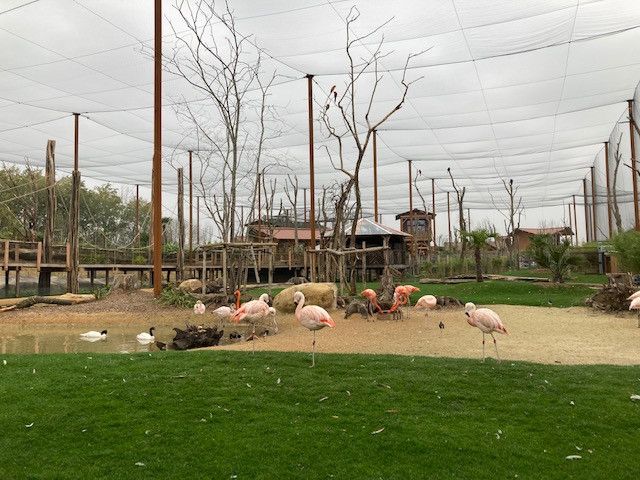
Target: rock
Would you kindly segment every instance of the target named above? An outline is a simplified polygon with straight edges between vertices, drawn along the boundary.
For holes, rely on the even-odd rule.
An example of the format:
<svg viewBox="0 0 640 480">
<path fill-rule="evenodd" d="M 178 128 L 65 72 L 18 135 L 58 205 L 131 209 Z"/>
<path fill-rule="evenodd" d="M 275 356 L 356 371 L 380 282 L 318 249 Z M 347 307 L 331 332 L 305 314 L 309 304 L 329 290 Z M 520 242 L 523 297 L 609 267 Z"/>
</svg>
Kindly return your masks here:
<svg viewBox="0 0 640 480">
<path fill-rule="evenodd" d="M 287 288 L 278 294 L 273 301 L 273 305 L 278 312 L 293 313 L 295 309 L 293 298 L 295 292 L 300 290 L 305 296 L 305 304 L 310 305 L 317 305 L 326 309 L 336 309 L 337 288 L 335 284 L 331 283 L 306 283 L 301 285 L 295 285 Z"/>
<path fill-rule="evenodd" d="M 131 274 L 123 274 L 119 273 L 114 276 L 113 284 L 112 282 L 111 289 L 113 291 L 117 291 L 130 292 L 141 288 L 140 283 L 135 275 Z"/>
<path fill-rule="evenodd" d="M 220 293 L 222 290 L 222 280 L 220 279 L 216 279 L 214 280 L 208 281 L 205 286 L 206 292 L 207 294 L 211 294 Z"/>
<path fill-rule="evenodd" d="M 189 279 L 184 281 L 180 284 L 178 288 L 182 291 L 188 293 L 202 293 L 202 282 L 197 279 Z"/>
</svg>

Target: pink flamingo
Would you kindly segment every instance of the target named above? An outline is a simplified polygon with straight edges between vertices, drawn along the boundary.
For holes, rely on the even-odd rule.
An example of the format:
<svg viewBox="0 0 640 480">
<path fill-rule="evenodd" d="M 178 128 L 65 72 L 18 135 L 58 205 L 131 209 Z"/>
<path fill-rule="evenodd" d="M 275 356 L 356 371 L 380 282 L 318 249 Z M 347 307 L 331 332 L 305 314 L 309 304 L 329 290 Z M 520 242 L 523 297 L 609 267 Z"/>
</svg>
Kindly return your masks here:
<svg viewBox="0 0 640 480">
<path fill-rule="evenodd" d="M 479 328 L 483 334 L 483 362 L 485 359 L 485 335 L 490 334 L 493 339 L 495 349 L 498 361 L 500 361 L 496 339 L 493 334 L 493 332 L 508 334 L 506 329 L 497 313 L 490 309 L 484 308 L 477 309 L 473 303 L 470 302 L 465 304 L 465 315 L 468 317 L 467 322 L 472 326 Z"/>
<path fill-rule="evenodd" d="M 235 306 L 221 306 L 212 311 L 212 313 L 216 318 L 221 320 L 224 321 L 229 320 L 235 312 Z"/>
<path fill-rule="evenodd" d="M 315 363 L 315 357 L 316 331 L 328 326 L 332 329 L 336 325 L 334 321 L 326 310 L 321 307 L 314 305 L 304 305 L 305 299 L 304 294 L 298 290 L 294 295 L 294 304 L 296 305 L 295 316 L 298 321 L 306 328 L 313 332 L 312 353 L 312 362 L 311 367 L 314 367 Z"/>
<path fill-rule="evenodd" d="M 640 290 L 628 298 L 632 299 L 631 303 L 629 307 L 629 310 L 634 310 L 638 311 L 638 328 L 640 328 Z"/>
<path fill-rule="evenodd" d="M 435 296 L 431 295 L 424 295 L 417 301 L 415 305 L 415 309 L 420 310 L 425 310 L 425 317 L 429 316 L 428 315 L 428 311 L 436 308 L 437 304 L 437 300 Z"/>
<path fill-rule="evenodd" d="M 195 314 L 204 314 L 206 310 L 206 306 L 204 305 L 202 301 L 198 300 L 195 304 L 193 308 L 194 315 Z"/>
<path fill-rule="evenodd" d="M 232 319 L 235 323 L 239 323 L 241 320 L 245 320 L 252 324 L 252 338 L 255 338 L 255 325 L 257 321 L 265 319 L 271 315 L 270 306 L 267 304 L 269 297 L 266 293 L 260 296 L 258 300 L 253 300 L 245 303 L 238 308 L 233 315 Z M 254 354 L 255 352 L 255 343 L 252 343 Z"/>
<path fill-rule="evenodd" d="M 377 294 L 374 290 L 370 289 L 366 289 L 361 292 L 361 296 L 367 299 L 373 306 L 378 312 L 382 312 L 382 309 L 379 304 L 377 300 Z M 374 317 L 374 322 L 375 320 L 375 315 Z M 368 317 L 367 320 L 368 322 Z"/>
</svg>

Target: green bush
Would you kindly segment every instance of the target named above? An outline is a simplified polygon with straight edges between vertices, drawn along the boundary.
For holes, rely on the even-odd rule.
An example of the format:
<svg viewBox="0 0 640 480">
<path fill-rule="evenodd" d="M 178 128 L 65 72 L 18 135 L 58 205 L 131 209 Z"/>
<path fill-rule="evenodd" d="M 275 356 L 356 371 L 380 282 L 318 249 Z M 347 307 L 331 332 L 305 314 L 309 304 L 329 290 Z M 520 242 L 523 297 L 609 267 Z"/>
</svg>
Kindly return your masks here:
<svg viewBox="0 0 640 480">
<path fill-rule="evenodd" d="M 635 273 L 640 272 L 640 231 L 630 230 L 628 231 L 619 233 L 614 236 L 612 241 L 616 256 L 624 269 Z"/>
<path fill-rule="evenodd" d="M 563 283 L 567 278 L 571 272 L 571 267 L 581 264 L 581 258 L 574 254 L 568 241 L 563 241 L 557 244 L 554 243 L 551 235 L 532 235 L 528 253 L 539 266 L 550 270 L 551 274 L 551 281 L 559 283 Z"/>
<path fill-rule="evenodd" d="M 103 299 L 109 295 L 111 291 L 111 286 L 107 285 L 99 287 L 92 289 L 92 293 L 97 300 Z"/>
<path fill-rule="evenodd" d="M 178 244 L 176 243 L 171 242 L 163 244 L 163 254 L 168 254 L 177 253 L 178 251 Z"/>
<path fill-rule="evenodd" d="M 140 255 L 137 255 L 132 259 L 132 263 L 136 265 L 143 265 L 147 263 L 147 258 L 144 256 Z"/>
<path fill-rule="evenodd" d="M 184 292 L 179 289 L 174 285 L 169 285 L 163 289 L 160 298 L 160 302 L 166 305 L 170 305 L 178 307 L 189 308 L 193 308 L 196 302 L 196 298 L 189 294 Z"/>
</svg>

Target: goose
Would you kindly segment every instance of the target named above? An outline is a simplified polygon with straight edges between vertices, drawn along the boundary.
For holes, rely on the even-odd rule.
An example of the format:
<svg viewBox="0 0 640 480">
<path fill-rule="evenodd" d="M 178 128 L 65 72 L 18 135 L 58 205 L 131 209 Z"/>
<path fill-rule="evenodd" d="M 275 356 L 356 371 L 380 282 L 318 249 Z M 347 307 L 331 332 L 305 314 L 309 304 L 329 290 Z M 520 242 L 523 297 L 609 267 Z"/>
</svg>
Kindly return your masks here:
<svg viewBox="0 0 640 480">
<path fill-rule="evenodd" d="M 81 337 L 89 339 L 106 339 L 107 335 L 107 330 L 102 330 L 101 332 L 95 331 L 90 331 L 83 333 L 80 334 L 80 338 Z"/>
<path fill-rule="evenodd" d="M 155 339 L 154 333 L 155 331 L 155 327 L 150 327 L 148 334 L 147 332 L 143 332 L 137 335 L 136 338 L 138 341 L 145 342 L 154 341 Z"/>
</svg>

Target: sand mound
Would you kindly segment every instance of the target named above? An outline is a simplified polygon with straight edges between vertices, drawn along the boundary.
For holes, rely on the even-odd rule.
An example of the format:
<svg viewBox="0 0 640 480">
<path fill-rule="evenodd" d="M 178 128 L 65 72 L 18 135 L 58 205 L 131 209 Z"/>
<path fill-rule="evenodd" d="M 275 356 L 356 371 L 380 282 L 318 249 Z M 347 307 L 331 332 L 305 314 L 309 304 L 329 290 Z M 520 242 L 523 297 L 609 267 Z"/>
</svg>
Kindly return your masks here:
<svg viewBox="0 0 640 480">
<path fill-rule="evenodd" d="M 321 306 L 326 309 L 332 309 L 336 308 L 337 289 L 334 283 L 305 283 L 307 284 L 295 285 L 287 288 L 278 294 L 273 301 L 273 305 L 277 311 L 285 313 L 291 313 L 295 310 L 295 306 L 293 302 L 294 293 L 298 291 L 302 292 L 305 296 L 305 304 Z"/>
</svg>

